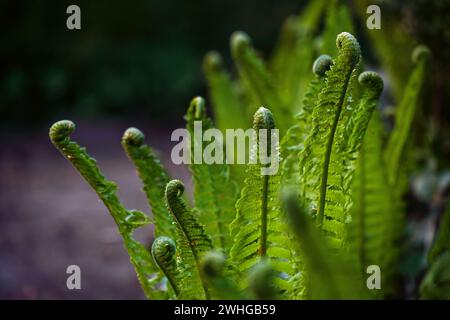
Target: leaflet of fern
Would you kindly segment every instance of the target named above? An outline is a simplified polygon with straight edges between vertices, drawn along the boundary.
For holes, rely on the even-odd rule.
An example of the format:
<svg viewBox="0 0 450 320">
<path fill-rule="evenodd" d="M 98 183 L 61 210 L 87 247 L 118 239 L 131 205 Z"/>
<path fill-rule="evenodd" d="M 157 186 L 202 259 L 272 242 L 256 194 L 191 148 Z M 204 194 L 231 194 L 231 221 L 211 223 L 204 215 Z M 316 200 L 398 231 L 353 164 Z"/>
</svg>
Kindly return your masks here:
<svg viewBox="0 0 450 320">
<path fill-rule="evenodd" d="M 216 52 L 209 52 L 204 59 L 203 68 L 208 84 L 211 98 L 214 109 L 214 119 L 218 128 L 224 133 L 226 129 L 240 128 L 244 129 L 248 128 L 252 124 L 248 120 L 246 106 L 241 100 L 237 92 L 236 85 L 232 81 L 229 75 L 224 68 L 221 56 Z"/>
<path fill-rule="evenodd" d="M 207 252 L 213 249 L 211 241 L 204 231 L 203 226 L 199 224 L 194 213 L 188 209 L 182 197 L 184 190 L 184 186 L 182 182 L 178 180 L 171 180 L 166 187 L 165 197 L 167 206 L 175 222 L 176 230 L 178 235 L 177 240 L 177 265 L 181 276 L 180 283 L 181 299 L 209 299 L 210 297 L 206 284 L 200 276 L 199 270 L 201 257 Z"/>
<path fill-rule="evenodd" d="M 235 216 L 234 205 L 237 198 L 237 185 L 230 177 L 230 169 L 228 164 L 223 164 L 215 163 L 209 164 L 205 163 L 195 164 L 193 151 L 197 143 L 201 148 L 201 153 L 209 143 L 218 143 L 218 141 L 204 142 L 202 138 L 194 135 L 194 121 L 201 121 L 200 125 L 203 131 L 214 128 L 211 119 L 207 117 L 206 113 L 205 102 L 200 96 L 193 99 L 185 118 L 187 122 L 186 125 L 191 135 L 191 159 L 190 170 L 193 176 L 195 205 L 199 215 L 199 221 L 204 225 L 206 233 L 210 236 L 215 247 L 222 249 L 227 255 L 231 245 L 231 238 L 229 232 L 229 225 Z M 194 141 L 195 137 L 197 137 L 198 141 Z M 220 143 L 217 147 L 221 148 Z"/>
<path fill-rule="evenodd" d="M 322 55 L 316 59 L 313 65 L 313 72 L 315 75 L 311 81 L 305 94 L 299 113 L 296 114 L 297 124 L 296 124 L 289 128 L 281 143 L 282 173 L 283 182 L 287 185 L 293 185 L 300 181 L 298 159 L 300 153 L 304 147 L 304 142 L 311 130 L 311 125 L 312 111 L 317 99 L 317 97 L 325 84 L 325 74 L 329 69 L 332 63 L 332 58 L 326 55 Z"/>
<path fill-rule="evenodd" d="M 280 175 L 261 175 L 262 166 L 257 160 L 256 164 L 249 164 L 247 168 L 247 177 L 239 199 L 236 204 L 237 215 L 230 228 L 234 242 L 230 254 L 232 260 L 239 270 L 241 277 L 259 262 L 264 257 L 270 258 L 272 267 L 278 272 L 291 276 L 294 268 L 288 262 L 291 258 L 290 242 L 286 232 L 284 221 L 280 211 L 278 195 L 280 184 Z M 272 115 L 269 110 L 262 107 L 255 114 L 254 126 L 255 130 L 259 128 L 274 128 Z M 277 284 L 282 288 L 287 288 L 289 283 L 278 277 Z M 257 149 L 252 151 L 251 156 L 258 157 Z M 245 282 L 240 281 L 240 285 L 245 286 Z M 259 144 L 254 144 L 255 148 L 259 148 Z"/>
<path fill-rule="evenodd" d="M 334 138 L 336 133 L 342 132 L 341 128 L 345 128 L 345 123 L 339 123 L 340 118 L 344 117 L 343 113 L 347 112 L 346 107 L 348 100 L 347 94 L 350 80 L 356 66 L 360 59 L 360 51 L 358 41 L 350 34 L 345 32 L 338 35 L 336 42 L 339 51 L 339 55 L 331 68 L 326 74 L 326 83 L 319 95 L 319 100 L 314 108 L 312 118 L 312 131 L 306 140 L 304 149 L 300 156 L 300 173 L 301 197 L 316 215 L 317 222 L 329 236 L 331 242 L 337 247 L 341 246 L 345 236 L 345 224 L 348 217 L 344 209 L 345 197 L 343 190 L 342 173 L 346 168 L 339 153 L 333 153 Z"/>
<path fill-rule="evenodd" d="M 105 205 L 113 218 L 124 241 L 125 247 L 129 255 L 145 294 L 150 299 L 161 299 L 166 297 L 165 293 L 157 290 L 154 287 L 159 281 L 163 275 L 155 264 L 149 252 L 144 245 L 133 239 L 133 234 L 134 230 L 150 222 L 148 218 L 144 213 L 134 210 L 126 210 L 117 196 L 117 187 L 115 183 L 107 180 L 105 178 L 98 168 L 95 159 L 89 156 L 84 148 L 80 147 L 77 143 L 70 140 L 70 136 L 75 129 L 75 124 L 67 120 L 62 120 L 52 125 L 49 135 L 52 142 L 55 146 L 73 165 L 94 190 Z"/>
<path fill-rule="evenodd" d="M 155 237 L 165 236 L 175 239 L 175 228 L 172 223 L 173 221 L 168 213 L 167 209 L 164 202 L 164 196 L 165 188 L 170 179 L 163 167 L 151 148 L 148 147 L 144 142 L 145 137 L 141 131 L 135 128 L 128 128 L 125 132 L 122 138 L 122 145 L 127 155 L 134 164 L 138 174 L 144 186 L 143 190 L 147 197 L 148 202 L 152 210 L 153 218 L 155 226 Z"/>
<path fill-rule="evenodd" d="M 238 68 L 239 76 L 245 89 L 252 98 L 252 111 L 261 106 L 270 106 L 273 113 L 277 116 L 277 120 L 279 124 L 280 130 L 283 134 L 293 122 L 292 115 L 292 109 L 285 105 L 280 97 L 277 89 L 274 84 L 272 76 L 266 66 L 265 62 L 257 56 L 252 46 L 249 36 L 243 32 L 235 32 L 231 38 L 231 46 L 232 56 Z"/>
</svg>

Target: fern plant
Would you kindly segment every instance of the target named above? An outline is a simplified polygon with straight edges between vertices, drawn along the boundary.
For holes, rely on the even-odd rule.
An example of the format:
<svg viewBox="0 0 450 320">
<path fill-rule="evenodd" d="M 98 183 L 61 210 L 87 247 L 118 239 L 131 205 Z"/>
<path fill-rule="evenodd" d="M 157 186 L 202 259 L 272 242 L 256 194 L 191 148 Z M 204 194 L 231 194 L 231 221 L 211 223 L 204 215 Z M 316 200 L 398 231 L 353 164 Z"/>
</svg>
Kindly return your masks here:
<svg viewBox="0 0 450 320">
<path fill-rule="evenodd" d="M 374 71 L 363 71 L 359 42 L 351 33 L 337 31 L 342 20 L 348 24 L 348 8 L 333 1 L 333 10 L 328 11 L 319 53 L 312 45 L 319 21 L 325 9 L 325 1 L 314 1 L 300 18 L 290 18 L 285 25 L 276 50 L 268 65 L 263 61 L 252 46 L 249 36 L 239 31 L 231 36 L 231 50 L 239 73 L 236 81 L 227 73 L 218 52 L 207 53 L 204 66 L 211 93 L 217 130 L 232 128 L 248 128 L 253 113 L 253 129 L 281 129 L 281 147 L 271 151 L 280 162 L 280 170 L 274 175 L 263 175 L 258 157 L 262 142 L 257 140 L 250 155 L 255 160 L 246 165 L 214 164 L 199 163 L 192 152 L 190 170 L 193 177 L 194 200 L 191 208 L 184 199 L 184 183 L 170 177 L 138 129 L 130 127 L 123 135 L 122 146 L 136 168 L 152 211 L 152 219 L 142 212 L 125 209 L 116 194 L 116 185 L 101 174 L 94 159 L 70 137 L 76 126 L 69 120 L 58 121 L 50 129 L 51 141 L 82 175 L 102 200 L 116 223 L 146 296 L 151 299 L 355 299 L 399 297 L 399 261 L 404 223 L 402 196 L 405 191 L 408 171 L 402 169 L 408 155 L 408 140 L 415 111 L 418 107 L 430 53 L 421 47 L 414 52 L 415 66 L 399 106 L 394 129 L 385 144 L 385 129 L 378 106 L 383 86 L 382 78 Z M 448 286 L 435 289 L 436 282 L 447 280 L 448 253 L 444 244 L 449 235 L 447 214 L 430 258 L 433 265 L 421 289 L 423 297 L 448 297 Z M 204 99 L 197 97 L 192 100 L 185 117 L 187 130 L 193 134 L 196 122 L 201 121 L 202 130 L 214 129 L 214 122 L 208 117 Z M 133 231 L 149 222 L 154 224 L 154 240 L 150 249 L 133 239 Z M 381 289 L 374 292 L 366 287 L 366 267 L 374 264 L 380 266 L 382 273 Z M 204 141 L 193 138 L 190 142 L 191 150 L 207 148 Z M 330 34 L 336 35 L 335 48 L 330 45 Z M 272 137 L 269 130 L 264 139 L 269 142 Z M 309 59 L 318 54 L 314 62 Z"/>
</svg>

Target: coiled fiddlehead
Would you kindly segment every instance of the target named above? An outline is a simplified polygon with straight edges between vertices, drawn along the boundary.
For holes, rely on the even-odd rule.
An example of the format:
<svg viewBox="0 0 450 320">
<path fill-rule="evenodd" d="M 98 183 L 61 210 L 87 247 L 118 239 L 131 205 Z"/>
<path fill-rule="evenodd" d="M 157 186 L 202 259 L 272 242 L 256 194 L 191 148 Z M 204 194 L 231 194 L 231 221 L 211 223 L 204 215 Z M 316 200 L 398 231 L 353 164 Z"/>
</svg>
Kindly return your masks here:
<svg viewBox="0 0 450 320">
<path fill-rule="evenodd" d="M 184 234 L 192 247 L 192 250 L 195 256 L 212 249 L 211 241 L 205 233 L 202 226 L 197 221 L 193 213 L 188 210 L 182 197 L 184 190 L 184 184 L 179 180 L 171 180 L 167 185 L 165 195 L 168 208 L 178 223 Z"/>
<path fill-rule="evenodd" d="M 314 61 L 312 69 L 314 74 L 318 76 L 319 77 L 324 76 L 326 72 L 330 69 L 333 63 L 333 62 L 332 58 L 328 55 L 325 54 L 321 55 Z"/>
<path fill-rule="evenodd" d="M 176 247 L 175 243 L 170 237 L 160 236 L 154 240 L 151 250 L 152 255 L 156 263 L 164 273 L 177 296 L 179 295 L 180 291 L 178 284 L 178 272 L 175 257 L 176 251 Z"/>
<path fill-rule="evenodd" d="M 357 152 L 360 148 L 364 140 L 364 135 L 369 124 L 372 114 L 378 103 L 380 95 L 383 89 L 383 80 L 376 72 L 368 71 L 359 74 L 358 81 L 363 88 L 363 94 L 358 105 L 354 111 L 349 123 L 347 127 L 349 138 L 349 152 Z"/>
<path fill-rule="evenodd" d="M 225 276 L 226 270 L 226 260 L 225 255 L 221 252 L 214 251 L 210 251 L 204 255 L 201 261 L 201 275 L 205 278 L 212 290 L 214 297 L 218 299 L 230 300 L 234 300 L 245 299 L 245 297 L 239 290 L 234 282 Z"/>
<path fill-rule="evenodd" d="M 277 289 L 274 285 L 274 281 L 276 277 L 276 273 L 271 267 L 269 262 L 265 259 L 254 266 L 254 267 L 250 272 L 248 279 L 249 284 L 248 288 L 253 298 L 261 300 L 273 300 L 277 298 Z"/>
<path fill-rule="evenodd" d="M 209 293 L 205 283 L 199 274 L 199 263 L 202 255 L 206 252 L 212 250 L 212 244 L 210 239 L 206 234 L 202 225 L 200 225 L 192 211 L 187 209 L 186 205 L 182 197 L 184 190 L 184 184 L 179 180 L 172 180 L 167 184 L 165 194 L 166 204 L 174 220 L 178 234 L 178 242 L 177 247 L 179 248 L 181 257 L 184 259 L 183 266 L 195 274 L 197 276 L 190 276 L 185 271 L 184 286 L 187 290 L 192 290 L 192 294 L 198 295 L 199 293 L 196 287 L 200 282 L 203 288 L 205 297 L 209 300 Z"/>
<path fill-rule="evenodd" d="M 359 44 L 355 37 L 351 34 L 347 32 L 342 32 L 337 36 L 336 41 L 336 46 L 339 50 L 339 54 L 338 58 L 342 63 L 346 64 L 348 69 L 351 70 L 355 68 L 360 59 L 361 53 Z"/>
</svg>

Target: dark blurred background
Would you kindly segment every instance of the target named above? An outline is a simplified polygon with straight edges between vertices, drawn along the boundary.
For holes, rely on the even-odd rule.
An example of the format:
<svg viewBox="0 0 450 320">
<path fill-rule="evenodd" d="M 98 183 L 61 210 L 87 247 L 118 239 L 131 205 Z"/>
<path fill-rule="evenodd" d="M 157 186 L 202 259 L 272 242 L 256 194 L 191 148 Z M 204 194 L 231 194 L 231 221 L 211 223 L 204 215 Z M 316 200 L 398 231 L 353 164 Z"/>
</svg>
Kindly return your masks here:
<svg viewBox="0 0 450 320">
<path fill-rule="evenodd" d="M 96 159 L 107 178 L 117 182 L 120 188 L 119 194 L 127 207 L 149 212 L 144 195 L 139 190 L 141 186 L 133 167 L 121 150 L 120 139 L 126 127 L 136 126 L 146 134 L 148 143 L 158 151 L 173 177 L 189 180 L 186 168 L 173 166 L 168 159 L 170 152 L 170 133 L 174 128 L 183 126 L 183 115 L 191 98 L 197 95 L 207 96 L 206 84 L 201 70 L 203 54 L 213 49 L 222 53 L 229 68 L 233 71 L 229 51 L 229 37 L 234 30 L 244 30 L 251 36 L 254 44 L 265 56 L 271 53 L 284 18 L 301 11 L 307 1 L 214 0 L 54 1 L 50 0 L 30 1 L 0 0 L 0 194 L 0 298 L 13 299 L 80 299 L 131 299 L 144 297 L 112 219 L 92 191 L 49 142 L 47 132 L 52 122 L 63 119 L 75 120 L 78 130 L 72 137 L 87 148 Z M 390 5 L 390 16 L 415 24 L 409 26 L 418 42 L 425 42 L 434 52 L 436 74 L 432 99 L 438 107 L 434 118 L 439 119 L 441 129 L 448 133 L 448 109 L 442 108 L 448 100 L 448 91 L 449 27 L 446 1 L 380 1 Z M 72 264 L 80 265 L 82 273 L 82 290 L 69 291 L 66 287 L 66 267 Z M 71 31 L 66 28 L 66 8 L 72 4 L 80 5 L 82 29 Z M 368 63 L 377 64 L 376 58 L 363 37 L 359 37 Z M 139 231 L 138 238 L 149 244 L 151 229 Z M 439 141 L 448 148 L 436 148 L 441 152 L 450 149 L 449 141 L 445 137 Z M 445 151 L 439 158 L 448 164 Z M 436 12 L 440 12 L 442 19 L 435 19 Z"/>
</svg>

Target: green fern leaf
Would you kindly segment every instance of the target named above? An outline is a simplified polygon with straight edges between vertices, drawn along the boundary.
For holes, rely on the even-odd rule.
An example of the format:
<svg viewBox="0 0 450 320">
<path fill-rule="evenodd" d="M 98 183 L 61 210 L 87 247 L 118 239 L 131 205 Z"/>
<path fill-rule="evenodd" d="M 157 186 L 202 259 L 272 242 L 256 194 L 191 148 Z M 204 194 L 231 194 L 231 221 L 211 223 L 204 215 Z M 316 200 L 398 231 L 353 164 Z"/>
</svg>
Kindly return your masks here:
<svg viewBox="0 0 450 320">
<path fill-rule="evenodd" d="M 84 148 L 81 148 L 77 143 L 70 140 L 70 136 L 75 129 L 75 124 L 69 120 L 64 120 L 54 123 L 50 129 L 49 135 L 52 142 L 57 149 L 69 160 L 88 183 L 94 190 L 105 205 L 113 218 L 124 241 L 124 244 L 145 294 L 150 299 L 161 299 L 167 296 L 164 292 L 158 291 L 155 287 L 162 278 L 162 274 L 154 262 L 149 252 L 145 246 L 133 239 L 133 232 L 138 228 L 150 222 L 147 216 L 141 212 L 134 210 L 129 210 L 125 209 L 116 194 L 117 190 L 116 184 L 105 179 L 105 178 L 98 168 L 95 159 L 89 156 Z"/>
<path fill-rule="evenodd" d="M 358 41 L 350 34 L 345 32 L 338 35 L 336 43 L 339 50 L 339 55 L 330 70 L 326 72 L 327 79 L 324 87 L 319 95 L 319 100 L 314 108 L 312 118 L 312 130 L 305 142 L 305 146 L 300 156 L 300 185 L 302 186 L 301 197 L 312 210 L 317 212 L 317 222 L 330 237 L 337 247 L 341 246 L 345 236 L 345 227 L 349 217 L 343 205 L 346 201 L 342 180 L 342 172 L 346 170 L 339 145 L 342 141 L 343 132 L 346 126 L 346 121 L 339 121 L 343 119 L 348 120 L 349 111 L 347 107 L 348 100 L 349 84 L 353 73 L 360 59 L 360 51 Z M 338 143 L 334 142 L 336 134 Z M 334 144 L 338 144 L 333 149 Z"/>
<path fill-rule="evenodd" d="M 380 95 L 383 89 L 383 82 L 380 76 L 374 72 L 367 71 L 360 74 L 358 80 L 363 88 L 363 93 L 358 105 L 353 112 L 347 124 L 346 131 L 347 149 L 349 154 L 355 154 L 361 147 L 363 143 L 366 130 L 368 126 L 373 112 L 376 108 L 379 100 Z"/>
<path fill-rule="evenodd" d="M 253 164 L 248 165 L 245 185 L 241 192 L 241 196 L 236 204 L 237 216 L 230 226 L 231 233 L 234 240 L 230 253 L 231 258 L 240 273 L 240 278 L 265 257 L 270 258 L 271 266 L 277 271 L 290 276 L 293 272 L 293 266 L 288 262 L 291 258 L 292 252 L 289 248 L 290 241 L 286 233 L 285 224 L 280 213 L 279 206 L 278 192 L 280 183 L 280 177 L 279 173 L 272 175 L 263 175 L 261 169 L 265 168 L 259 161 L 260 140 L 257 136 L 257 143 L 253 144 L 253 149 L 250 156 L 254 159 Z M 272 115 L 269 110 L 262 107 L 254 114 L 254 128 L 258 133 L 260 129 L 274 129 L 274 124 Z M 285 290 L 288 285 L 287 281 L 280 280 L 279 286 Z M 246 284 L 241 280 L 240 284 L 243 288 Z M 267 137 L 269 142 L 272 137 Z M 271 157 L 277 157 L 273 153 Z"/>
<path fill-rule="evenodd" d="M 410 77 L 405 89 L 403 97 L 396 111 L 396 121 L 394 129 L 390 136 L 386 149 L 386 163 L 388 170 L 389 183 L 394 186 L 399 186 L 395 189 L 402 193 L 407 185 L 400 175 L 405 172 L 401 169 L 406 158 L 407 150 L 406 146 L 411 133 L 411 128 L 418 108 L 423 87 L 426 82 L 426 75 L 428 67 L 428 62 L 430 53 L 428 49 L 420 45 L 413 53 L 413 59 L 416 63 L 416 66 Z"/>
<path fill-rule="evenodd" d="M 262 59 L 258 57 L 253 48 L 249 36 L 243 32 L 235 32 L 231 37 L 231 49 L 233 58 L 237 66 L 240 78 L 244 86 L 252 98 L 252 106 L 251 111 L 255 110 L 258 106 L 265 105 L 271 106 L 272 110 L 279 120 L 280 131 L 283 132 L 292 124 L 292 110 L 284 104 L 275 86 L 271 75 Z"/>
<path fill-rule="evenodd" d="M 388 184 L 386 168 L 383 157 L 382 123 L 379 112 L 375 111 L 370 120 L 367 130 L 362 141 L 358 134 L 352 138 L 350 150 L 354 149 L 363 141 L 356 163 L 356 169 L 352 182 L 352 197 L 353 205 L 351 209 L 352 215 L 352 221 L 350 231 L 350 240 L 352 247 L 358 255 L 361 274 L 366 274 L 366 268 L 371 265 L 378 265 L 383 271 L 381 290 L 377 290 L 377 296 L 386 297 L 395 297 L 398 287 L 399 258 L 401 251 L 401 243 L 403 214 L 396 205 L 397 201 L 393 191 Z M 377 84 L 374 88 L 365 92 L 362 101 L 366 100 L 374 108 L 377 102 Z M 372 103 L 367 97 L 367 93 L 372 94 Z M 358 133 L 358 128 L 353 131 Z M 369 120 L 364 118 L 364 122 Z"/>
<path fill-rule="evenodd" d="M 319 93 L 325 84 L 325 74 L 331 66 L 332 62 L 331 56 L 323 55 L 316 59 L 313 65 L 313 72 L 315 75 L 314 79 L 310 82 L 308 89 L 305 94 L 300 112 L 296 116 L 298 123 L 288 129 L 281 143 L 281 156 L 283 160 L 282 170 L 283 182 L 286 185 L 294 185 L 300 180 L 298 161 L 299 153 L 303 148 L 303 144 L 311 130 L 311 125 L 312 111 L 317 99 Z"/>
<path fill-rule="evenodd" d="M 199 224 L 193 212 L 187 208 L 182 196 L 184 190 L 184 186 L 182 182 L 178 180 L 172 180 L 167 184 L 165 196 L 167 206 L 174 220 L 178 236 L 177 239 L 178 256 L 181 279 L 180 290 L 182 299 L 209 299 L 210 297 L 206 284 L 200 276 L 199 270 L 201 257 L 207 252 L 212 250 L 212 244 L 210 239 L 205 233 L 203 226 Z"/>
<path fill-rule="evenodd" d="M 231 245 L 231 239 L 228 231 L 229 225 L 234 218 L 235 214 L 234 205 L 237 198 L 237 187 L 235 182 L 230 179 L 230 170 L 229 165 L 217 163 L 208 164 L 206 163 L 196 164 L 194 154 L 196 148 L 202 153 L 209 144 L 203 141 L 203 136 L 195 133 L 195 122 L 203 133 L 209 129 L 213 129 L 213 125 L 211 120 L 206 114 L 205 101 L 200 97 L 196 97 L 192 101 L 185 118 L 187 122 L 186 126 L 191 136 L 191 153 L 191 161 L 190 168 L 193 177 L 195 206 L 199 214 L 199 220 L 204 225 L 206 233 L 211 237 L 216 248 L 221 248 L 227 255 Z M 216 147 L 220 148 L 224 147 L 217 140 L 209 143 L 219 143 Z"/>
<path fill-rule="evenodd" d="M 249 127 L 251 123 L 247 123 L 247 112 L 246 107 L 242 102 L 236 88 L 229 75 L 224 69 L 222 59 L 218 52 L 208 52 L 204 59 L 203 68 L 208 83 L 211 99 L 214 106 L 214 118 L 218 128 L 224 133 L 226 129 L 240 128 L 245 129 Z"/>
<path fill-rule="evenodd" d="M 212 251 L 204 255 L 201 262 L 201 267 L 202 275 L 206 280 L 212 292 L 212 296 L 217 299 L 224 300 L 243 300 L 248 298 L 243 294 L 242 294 L 236 284 L 226 276 L 226 263 L 225 256 L 222 252 Z"/>
<path fill-rule="evenodd" d="M 175 256 L 176 250 L 176 245 L 172 239 L 164 236 L 162 236 L 155 239 L 152 245 L 151 251 L 153 258 L 156 263 L 164 273 L 168 280 L 176 296 L 179 296 L 180 292 L 179 283 L 181 282 L 179 273 L 177 267 Z"/>
<path fill-rule="evenodd" d="M 358 273 L 354 265 L 348 261 L 352 261 L 345 252 L 330 249 L 327 244 L 328 242 L 322 235 L 314 224 L 306 210 L 298 203 L 296 191 L 292 189 L 288 189 L 282 191 L 282 196 L 283 208 L 288 218 L 289 224 L 297 238 L 302 255 L 306 264 L 306 273 L 307 297 L 313 299 L 364 299 L 368 297 L 366 290 L 363 286 L 364 282 Z"/>
<path fill-rule="evenodd" d="M 256 264 L 249 274 L 248 281 L 249 286 L 248 290 L 253 298 L 259 300 L 274 300 L 278 298 L 277 289 L 275 285 L 277 278 L 277 274 L 272 268 L 269 261 L 263 258 L 257 265 Z"/>
<path fill-rule="evenodd" d="M 170 180 L 168 175 L 161 164 L 159 160 L 154 153 L 148 146 L 144 144 L 145 137 L 141 131 L 135 128 L 128 128 L 125 132 L 122 138 L 122 145 L 126 153 L 135 166 L 138 174 L 144 186 L 143 190 L 147 197 L 147 199 L 152 210 L 153 218 L 155 226 L 155 237 L 165 236 L 175 239 L 175 229 L 173 221 L 167 211 L 164 201 L 164 194 L 166 185 Z"/>
</svg>

